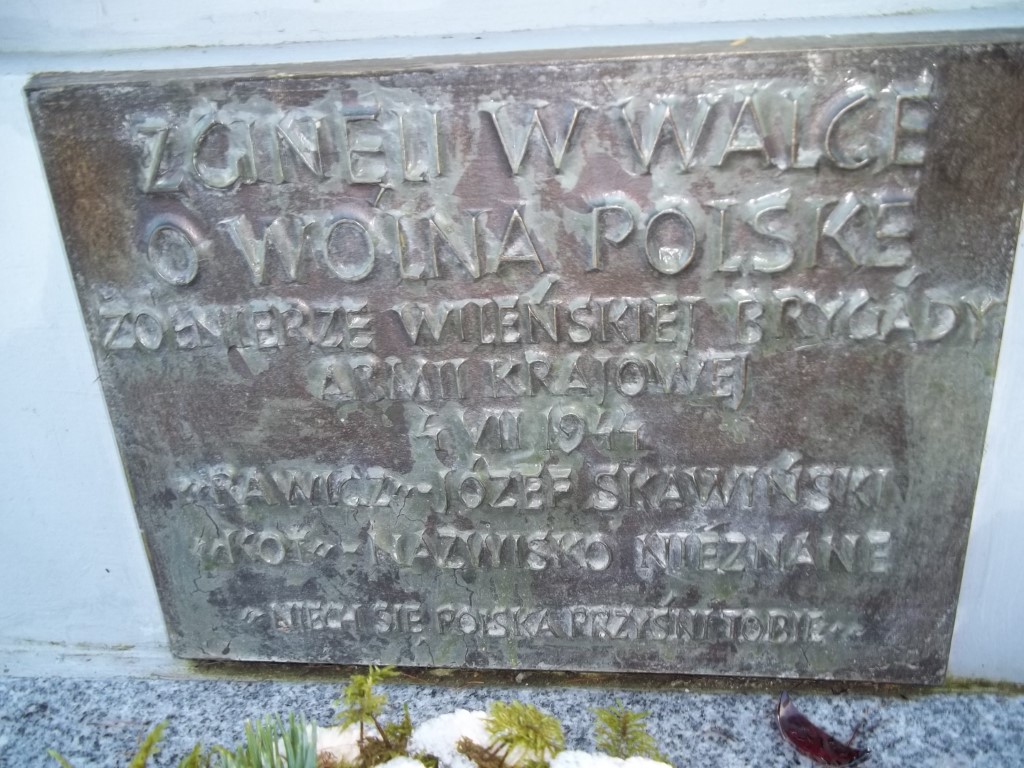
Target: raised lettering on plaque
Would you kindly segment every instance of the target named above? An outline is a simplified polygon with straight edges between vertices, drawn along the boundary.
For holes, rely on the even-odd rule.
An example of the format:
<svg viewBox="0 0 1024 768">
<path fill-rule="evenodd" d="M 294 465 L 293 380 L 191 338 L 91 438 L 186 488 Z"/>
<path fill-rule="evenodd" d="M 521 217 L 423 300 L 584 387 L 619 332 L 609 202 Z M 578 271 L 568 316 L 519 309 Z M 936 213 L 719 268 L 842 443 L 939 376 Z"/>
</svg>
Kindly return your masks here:
<svg viewBox="0 0 1024 768">
<path fill-rule="evenodd" d="M 721 52 L 637 51 L 604 55 L 303 69 L 40 77 L 27 92 L 57 213 L 175 652 L 187 658 L 790 676 L 931 682 L 944 675 L 1024 192 L 1024 47 L 988 38 L 962 42 L 829 42 L 826 49 L 727 47 Z"/>
</svg>

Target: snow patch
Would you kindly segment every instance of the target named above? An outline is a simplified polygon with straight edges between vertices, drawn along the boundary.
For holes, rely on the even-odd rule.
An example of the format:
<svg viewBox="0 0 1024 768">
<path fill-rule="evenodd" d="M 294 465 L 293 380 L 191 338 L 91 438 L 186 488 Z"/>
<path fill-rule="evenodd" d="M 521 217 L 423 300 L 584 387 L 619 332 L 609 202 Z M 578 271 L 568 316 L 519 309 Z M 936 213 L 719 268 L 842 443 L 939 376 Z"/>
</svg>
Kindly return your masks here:
<svg viewBox="0 0 1024 768">
<path fill-rule="evenodd" d="M 359 735 L 359 724 L 352 724 L 344 728 L 337 726 L 326 726 L 318 727 L 316 734 L 318 755 L 328 754 L 332 760 L 351 764 L 357 762 L 360 754 Z"/>
<path fill-rule="evenodd" d="M 457 750 L 457 745 L 462 738 L 467 738 L 482 746 L 488 746 L 489 740 L 486 725 L 488 717 L 484 711 L 459 709 L 454 712 L 438 716 L 425 721 L 415 728 L 409 742 L 408 751 L 413 754 L 424 753 L 435 756 L 439 762 L 439 768 L 476 768 L 475 764 Z"/>
<path fill-rule="evenodd" d="M 642 757 L 632 757 L 625 759 L 618 758 L 600 753 L 592 753 L 574 750 L 566 750 L 553 757 L 549 768 L 673 768 L 668 764 Z"/>
<path fill-rule="evenodd" d="M 377 768 L 426 768 L 423 763 L 418 760 L 405 756 L 398 756 L 377 766 Z"/>
</svg>

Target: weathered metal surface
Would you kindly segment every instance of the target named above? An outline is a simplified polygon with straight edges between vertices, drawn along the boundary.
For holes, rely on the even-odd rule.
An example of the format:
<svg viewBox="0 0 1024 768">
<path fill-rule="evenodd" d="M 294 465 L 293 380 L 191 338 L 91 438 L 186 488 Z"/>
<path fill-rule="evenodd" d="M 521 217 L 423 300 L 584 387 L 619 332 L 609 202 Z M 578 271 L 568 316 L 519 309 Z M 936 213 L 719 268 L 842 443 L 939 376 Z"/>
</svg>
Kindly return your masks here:
<svg viewBox="0 0 1024 768">
<path fill-rule="evenodd" d="M 176 654 L 189 657 L 419 665 L 631 670 L 930 681 L 944 675 L 1022 200 L 1024 49 L 977 42 L 929 45 L 830 43 L 830 49 L 629 55 L 268 73 L 198 72 L 36 80 L 28 94 L 57 212 Z"/>
</svg>

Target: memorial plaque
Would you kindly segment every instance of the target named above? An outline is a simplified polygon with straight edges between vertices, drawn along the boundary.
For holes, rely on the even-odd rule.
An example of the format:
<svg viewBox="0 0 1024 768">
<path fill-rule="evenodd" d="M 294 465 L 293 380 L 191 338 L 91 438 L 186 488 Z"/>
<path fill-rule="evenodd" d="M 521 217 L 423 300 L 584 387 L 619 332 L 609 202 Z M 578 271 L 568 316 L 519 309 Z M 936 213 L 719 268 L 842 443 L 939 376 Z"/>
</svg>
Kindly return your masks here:
<svg viewBox="0 0 1024 768">
<path fill-rule="evenodd" d="M 788 676 L 936 682 L 945 672 L 1024 191 L 1024 47 L 993 34 L 952 41 L 888 40 L 542 55 L 458 61 L 36 78 L 27 93 L 68 255 L 175 652 L 189 658 Z"/>
</svg>

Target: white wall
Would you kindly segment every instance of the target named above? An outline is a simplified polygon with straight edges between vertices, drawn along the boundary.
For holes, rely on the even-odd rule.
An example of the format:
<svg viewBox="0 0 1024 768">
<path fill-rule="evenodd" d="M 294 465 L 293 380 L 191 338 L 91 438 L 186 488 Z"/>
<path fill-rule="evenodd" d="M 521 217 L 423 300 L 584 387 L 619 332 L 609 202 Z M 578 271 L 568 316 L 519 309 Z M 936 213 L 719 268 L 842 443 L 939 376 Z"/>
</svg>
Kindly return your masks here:
<svg viewBox="0 0 1024 768">
<path fill-rule="evenodd" d="M 395 0 L 365 4 L 349 0 L 231 0 L 214 4 L 206 0 L 147 3 L 136 0 L 7 0 L 0 12 L 0 275 L 0 586 L 0 673 L 177 674 L 187 670 L 167 652 L 164 628 L 34 142 L 21 90 L 30 74 L 40 71 L 187 67 L 465 53 L 488 51 L 783 36 L 1009 27 L 1024 27 L 1024 9 L 1020 4 L 935 0 L 923 11 L 918 0 L 842 0 L 817 6 L 817 19 L 802 18 L 810 3 L 763 0 L 523 0 L 514 4 L 459 0 Z M 1024 425 L 1024 307 L 1024 269 L 1014 278 L 950 664 L 951 675 L 1024 682 L 1024 556 L 1024 490 L 1017 459 Z"/>
<path fill-rule="evenodd" d="M 298 42 L 349 41 L 398 37 L 431 37 L 588 28 L 592 30 L 632 27 L 768 21 L 805 24 L 810 17 L 824 30 L 832 20 L 856 16 L 880 19 L 877 25 L 892 22 L 881 17 L 1020 8 L 1018 3 L 996 0 L 823 0 L 817 2 L 764 0 L 517 0 L 513 2 L 482 2 L 478 0 L 382 0 L 375 2 L 316 0 L 176 0 L 172 3 L 135 0 L 8 0 L 0 16 L 0 50 L 33 52 L 98 51 L 198 46 L 268 45 Z M 834 23 L 828 31 L 841 31 Z"/>
</svg>

